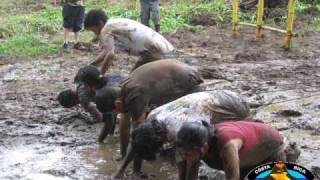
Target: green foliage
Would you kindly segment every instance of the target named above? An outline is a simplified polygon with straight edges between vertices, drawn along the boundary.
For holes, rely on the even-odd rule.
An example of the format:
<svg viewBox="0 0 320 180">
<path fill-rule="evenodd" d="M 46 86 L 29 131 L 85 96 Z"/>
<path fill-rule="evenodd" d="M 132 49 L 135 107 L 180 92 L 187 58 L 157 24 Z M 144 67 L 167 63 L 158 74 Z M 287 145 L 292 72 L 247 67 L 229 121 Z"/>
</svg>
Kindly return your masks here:
<svg viewBox="0 0 320 180">
<path fill-rule="evenodd" d="M 50 54 L 58 52 L 56 46 L 43 39 L 43 37 L 32 35 L 25 34 L 22 36 L 15 36 L 5 41 L 0 44 L 0 54 L 3 54 L 12 57 L 32 57 L 45 54 Z"/>
</svg>

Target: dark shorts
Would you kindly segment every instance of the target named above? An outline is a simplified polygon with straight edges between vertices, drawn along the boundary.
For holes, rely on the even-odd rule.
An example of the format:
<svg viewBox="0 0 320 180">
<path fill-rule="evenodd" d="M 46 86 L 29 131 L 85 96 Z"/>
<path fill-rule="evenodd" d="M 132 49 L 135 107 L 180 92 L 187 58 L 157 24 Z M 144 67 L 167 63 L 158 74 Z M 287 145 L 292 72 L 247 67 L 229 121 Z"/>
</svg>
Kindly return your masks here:
<svg viewBox="0 0 320 180">
<path fill-rule="evenodd" d="M 143 113 L 147 113 L 154 108 L 162 105 L 185 95 L 191 93 L 195 92 L 199 90 L 199 84 L 203 82 L 200 73 L 190 66 L 183 64 L 176 60 L 171 59 L 169 60 L 162 60 L 148 63 L 142 67 L 131 73 L 128 79 L 121 84 L 122 88 L 121 94 L 122 100 L 124 103 L 124 109 L 134 120 L 140 117 Z"/>
<path fill-rule="evenodd" d="M 78 32 L 82 29 L 83 21 L 84 21 L 85 9 L 83 6 L 75 6 L 65 5 L 64 4 L 62 13 L 63 15 L 63 27 L 65 28 L 72 29 L 73 32 Z"/>
</svg>

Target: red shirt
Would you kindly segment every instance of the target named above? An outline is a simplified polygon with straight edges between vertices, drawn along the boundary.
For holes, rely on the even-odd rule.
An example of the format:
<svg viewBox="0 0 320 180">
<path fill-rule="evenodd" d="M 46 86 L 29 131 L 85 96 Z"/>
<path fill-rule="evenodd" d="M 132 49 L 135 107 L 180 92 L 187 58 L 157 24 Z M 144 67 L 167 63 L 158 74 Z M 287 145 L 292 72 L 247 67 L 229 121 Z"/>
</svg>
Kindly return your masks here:
<svg viewBox="0 0 320 180">
<path fill-rule="evenodd" d="M 252 150 L 264 142 L 271 141 L 279 142 L 281 145 L 283 141 L 283 136 L 279 134 L 277 130 L 266 124 L 262 123 L 253 122 L 245 121 L 239 121 L 235 122 L 227 122 L 216 124 L 217 133 L 216 134 L 218 140 L 218 144 L 222 146 L 226 144 L 229 141 L 233 139 L 240 139 L 244 142 L 239 152 L 240 159 L 248 153 L 252 152 Z"/>
</svg>

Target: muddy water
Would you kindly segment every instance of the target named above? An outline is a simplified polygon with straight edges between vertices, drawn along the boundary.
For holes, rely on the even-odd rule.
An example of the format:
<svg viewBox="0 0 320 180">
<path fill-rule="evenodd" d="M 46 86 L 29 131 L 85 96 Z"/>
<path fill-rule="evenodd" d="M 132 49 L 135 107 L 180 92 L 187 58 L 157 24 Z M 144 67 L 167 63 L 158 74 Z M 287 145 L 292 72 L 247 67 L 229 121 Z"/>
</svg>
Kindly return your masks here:
<svg viewBox="0 0 320 180">
<path fill-rule="evenodd" d="M 116 159 L 118 156 L 118 137 L 109 138 L 108 144 L 93 144 L 89 146 L 73 147 L 69 147 L 57 146 L 39 143 L 24 144 L 28 140 L 21 138 L 9 148 L 5 148 L 1 151 L 0 164 L 0 179 L 26 179 L 30 180 L 51 179 L 110 179 L 112 174 L 117 170 L 119 163 Z M 161 159 L 155 163 L 145 163 L 143 168 L 149 173 L 150 179 L 175 179 L 176 177 L 174 173 L 175 167 L 166 160 Z M 127 176 L 129 176 L 130 172 L 129 170 Z"/>
<path fill-rule="evenodd" d="M 0 179 L 110 179 L 121 163 L 116 160 L 119 156 L 118 134 L 111 136 L 102 144 L 98 144 L 96 140 L 101 124 L 90 124 L 90 117 L 79 107 L 68 109 L 61 108 L 55 99 L 59 91 L 73 87 L 73 77 L 79 67 L 89 62 L 93 57 L 92 53 L 82 52 L 58 55 L 58 57 L 44 58 L 0 66 Z M 298 143 L 302 151 L 299 163 L 308 167 L 319 166 L 320 140 L 320 92 L 319 81 L 320 53 L 319 48 L 320 38 L 318 34 L 306 36 L 302 39 L 297 39 L 295 44 L 299 46 L 289 53 L 278 47 L 283 38 L 276 34 L 266 33 L 262 43 L 256 43 L 253 39 L 254 31 L 245 29 L 241 37 L 233 37 L 224 30 L 212 27 L 200 32 L 182 31 L 167 36 L 178 48 L 197 58 L 191 57 L 189 62 L 206 71 L 206 79 L 205 84 L 207 90 L 218 89 L 228 89 L 236 91 L 243 95 L 253 104 L 254 119 L 261 120 L 277 128 L 289 139 Z M 144 163 L 143 171 L 149 174 L 149 179 L 177 179 L 176 169 L 168 159 L 161 157 L 159 161 L 152 163 Z M 121 55 L 111 69 L 112 73 L 128 73 L 136 59 Z M 210 179 L 223 179 L 222 175 L 212 171 L 204 166 L 201 170 L 201 176 Z M 131 179 L 132 169 L 128 168 L 125 179 Z"/>
</svg>

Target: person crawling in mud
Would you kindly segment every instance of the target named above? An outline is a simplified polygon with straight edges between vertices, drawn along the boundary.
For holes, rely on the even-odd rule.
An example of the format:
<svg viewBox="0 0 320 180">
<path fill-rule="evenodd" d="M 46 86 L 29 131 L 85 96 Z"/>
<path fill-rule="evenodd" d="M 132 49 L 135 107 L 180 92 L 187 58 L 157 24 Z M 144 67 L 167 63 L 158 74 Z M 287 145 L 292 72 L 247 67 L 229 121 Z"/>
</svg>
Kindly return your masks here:
<svg viewBox="0 0 320 180">
<path fill-rule="evenodd" d="M 209 167 L 220 170 L 224 170 L 227 180 L 235 180 L 244 179 L 247 174 L 253 169 L 258 166 L 270 162 L 280 161 L 287 162 L 295 162 L 298 158 L 300 154 L 300 151 L 295 144 L 289 144 L 283 136 L 275 129 L 266 124 L 262 123 L 245 121 L 225 122 L 213 125 L 209 125 L 206 121 L 201 122 L 184 123 L 178 132 L 177 135 L 176 145 L 178 167 L 180 180 L 196 180 L 198 177 L 198 171 L 201 158 Z"/>
<path fill-rule="evenodd" d="M 146 160 L 155 160 L 156 155 L 164 144 L 168 143 L 171 145 L 175 144 L 177 132 L 185 121 L 189 123 L 193 122 L 204 121 L 209 124 L 213 124 L 226 121 L 235 121 L 249 118 L 250 112 L 248 103 L 239 95 L 233 92 L 225 90 L 218 90 L 216 91 L 200 92 L 187 95 L 169 103 L 159 107 L 150 112 L 146 120 L 135 129 L 133 131 L 131 136 L 132 140 L 129 147 L 127 155 L 124 160 L 122 165 L 115 177 L 117 178 L 121 177 L 124 172 L 127 165 L 135 158 L 134 165 L 134 173 L 140 174 L 141 164 L 140 158 Z"/>
<path fill-rule="evenodd" d="M 161 60 L 145 64 L 133 71 L 129 76 L 121 85 L 121 89 L 109 88 L 104 89 L 104 93 L 97 93 L 96 100 L 98 109 L 104 112 L 110 112 L 114 111 L 122 114 L 119 122 L 121 154 L 123 158 L 126 154 L 127 146 L 129 142 L 130 128 L 130 118 L 132 118 L 132 126 L 135 127 L 145 119 L 147 113 L 153 108 L 164 104 L 190 93 L 201 90 L 199 86 L 203 81 L 199 72 L 194 68 L 188 65 L 173 59 L 166 60 Z M 87 66 L 82 69 L 83 73 L 81 73 L 81 81 L 91 89 L 95 90 L 99 89 L 99 81 L 89 80 L 87 77 L 91 76 L 91 74 L 99 72 L 94 66 Z M 99 99 L 108 99 L 100 102 Z"/>
<path fill-rule="evenodd" d="M 57 99 L 62 106 L 66 108 L 70 108 L 80 104 L 84 109 L 87 112 L 92 116 L 93 120 L 92 122 L 99 122 L 103 121 L 105 123 L 100 135 L 98 139 L 99 143 L 103 141 L 107 135 L 109 131 L 103 129 L 109 128 L 110 124 L 114 127 L 114 122 L 117 114 L 103 113 L 98 110 L 95 103 L 96 99 L 95 100 L 96 93 L 90 89 L 78 80 L 78 76 L 80 76 L 79 71 L 75 78 L 75 83 L 77 84 L 76 89 L 68 89 L 63 91 L 59 93 Z M 92 74 L 91 81 L 95 81 L 95 79 L 100 79 L 99 82 L 100 82 L 99 87 L 110 86 L 118 86 L 120 82 L 126 78 L 126 76 L 123 76 L 111 74 L 107 76 L 103 77 L 100 73 L 95 73 L 97 74 Z M 112 131 L 115 129 L 113 127 Z M 81 74 L 81 69 L 80 72 Z"/>
<path fill-rule="evenodd" d="M 174 51 L 173 45 L 169 42 L 161 35 L 150 28 L 138 22 L 129 19 L 121 18 L 116 18 L 108 19 L 105 13 L 101 10 L 90 10 L 86 16 L 84 23 L 85 29 L 92 31 L 100 39 L 101 52 L 91 64 L 96 65 L 101 64 L 101 73 L 104 74 L 107 70 L 111 64 L 111 62 L 114 58 L 114 51 L 119 50 L 127 53 L 131 55 L 140 56 L 140 60 L 134 65 L 133 70 L 142 65 L 143 64 L 156 60 L 162 59 L 162 56 L 167 53 Z"/>
</svg>

